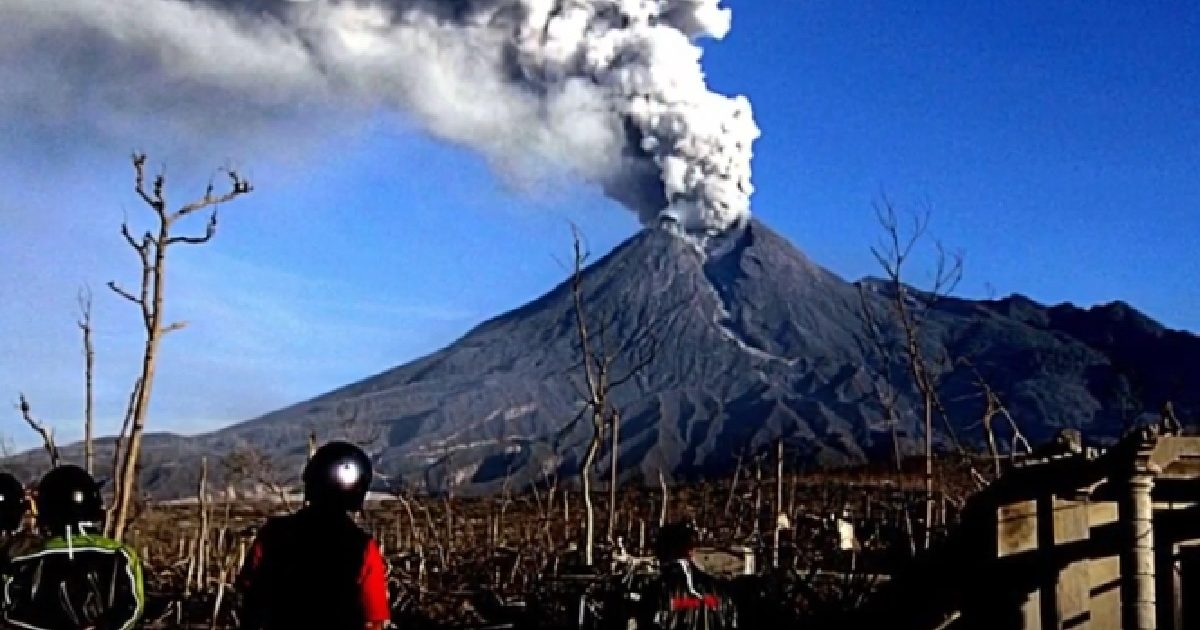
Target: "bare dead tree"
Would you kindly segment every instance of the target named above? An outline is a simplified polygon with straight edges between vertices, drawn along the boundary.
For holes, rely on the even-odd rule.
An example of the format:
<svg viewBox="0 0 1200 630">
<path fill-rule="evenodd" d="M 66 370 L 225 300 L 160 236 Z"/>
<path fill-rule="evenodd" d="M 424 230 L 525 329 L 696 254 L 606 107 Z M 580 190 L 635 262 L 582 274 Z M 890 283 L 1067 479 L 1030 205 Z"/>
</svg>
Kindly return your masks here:
<svg viewBox="0 0 1200 630">
<path fill-rule="evenodd" d="M 729 516 L 735 493 L 739 483 L 739 478 L 741 473 L 743 460 L 745 453 L 745 447 L 739 453 L 732 480 L 730 484 L 728 495 L 724 504 L 723 513 L 725 517 Z"/>
<path fill-rule="evenodd" d="M 205 587 L 208 563 L 210 552 L 208 545 L 209 515 L 208 488 L 207 490 L 208 472 L 207 457 L 201 457 L 201 472 L 197 490 L 199 517 L 200 523 L 196 541 L 197 568 L 196 573 L 196 589 L 202 591 Z"/>
<path fill-rule="evenodd" d="M 670 492 L 663 472 L 660 467 L 657 472 L 661 495 L 661 501 L 658 522 L 660 528 L 664 527 L 667 521 L 668 515 L 668 509 L 670 501 Z"/>
<path fill-rule="evenodd" d="M 886 340 L 885 334 L 880 325 L 881 314 L 877 314 L 867 293 L 865 284 L 859 283 L 860 308 L 867 339 L 871 341 L 883 367 L 879 378 L 869 379 L 876 397 L 879 401 L 884 411 L 892 442 L 894 463 L 897 473 L 903 473 L 903 459 L 899 433 L 900 421 L 898 411 L 899 396 L 894 372 L 897 362 Z"/>
<path fill-rule="evenodd" d="M 90 290 L 85 287 L 79 290 L 77 298 L 80 311 L 80 318 L 77 323 L 82 333 L 82 342 L 85 361 L 84 456 L 86 470 L 91 474 L 93 467 L 93 442 L 92 438 L 93 418 L 93 376 L 94 354 L 92 339 L 92 298 Z M 26 423 L 39 435 L 50 458 L 52 466 L 57 466 L 60 459 L 59 452 L 55 442 L 53 428 L 48 428 L 32 414 L 31 406 L 22 392 L 17 407 Z"/>
<path fill-rule="evenodd" d="M 251 446 L 242 446 L 232 450 L 221 461 L 226 480 L 233 482 L 244 481 L 258 484 L 267 489 L 290 511 L 292 508 L 287 489 L 287 476 L 283 474 L 271 457 Z"/>
<path fill-rule="evenodd" d="M 649 329 L 632 342 L 633 358 L 626 360 L 630 365 L 623 374 L 615 373 L 617 363 L 623 358 L 619 348 L 610 348 L 606 319 L 598 318 L 598 332 L 592 329 L 584 300 L 584 284 L 583 271 L 587 257 L 578 228 L 572 224 L 573 248 L 574 253 L 571 284 L 575 320 L 581 358 L 581 369 L 584 383 L 579 392 L 584 403 L 581 413 L 590 418 L 592 431 L 580 471 L 585 510 L 584 561 L 587 566 L 594 565 L 595 527 L 595 512 L 591 488 L 591 474 L 604 435 L 620 418 L 611 398 L 611 392 L 634 377 L 653 361 L 656 344 Z"/>
<path fill-rule="evenodd" d="M 32 414 L 31 407 L 23 393 L 19 393 L 19 401 L 16 407 L 20 412 L 24 420 L 42 439 L 43 446 L 47 453 L 52 467 L 57 466 L 60 458 L 58 449 L 54 439 L 53 429 L 47 427 Z"/>
<path fill-rule="evenodd" d="M 611 544 L 615 542 L 614 533 L 616 518 L 617 492 L 619 473 L 619 447 L 620 415 L 619 411 L 614 410 L 612 418 L 612 427 L 610 439 L 610 469 L 609 492 L 609 509 L 606 538 L 607 542 Z"/>
<path fill-rule="evenodd" d="M 761 454 L 755 455 L 755 476 L 754 499 L 753 516 L 754 532 L 756 536 L 761 533 L 762 529 L 762 467 L 763 459 Z"/>
<path fill-rule="evenodd" d="M 165 195 L 165 176 L 161 171 L 147 189 L 145 170 L 146 155 L 136 153 L 132 158 L 135 179 L 134 188 L 141 200 L 153 211 L 156 221 L 156 229 L 146 231 L 139 239 L 134 237 L 126 221 L 121 224 L 121 233 L 129 247 L 137 254 L 141 267 L 140 287 L 135 294 L 112 280 L 107 285 L 113 292 L 138 307 L 145 332 L 145 339 L 138 382 L 134 389 L 128 438 L 119 456 L 119 466 L 114 472 L 116 482 L 113 509 L 106 525 L 106 534 L 121 541 L 128 524 L 132 499 L 136 489 L 136 472 L 141 450 L 142 438 L 149 410 L 160 343 L 165 336 L 186 326 L 182 321 L 168 323 L 162 318 L 165 293 L 167 252 L 173 245 L 199 245 L 209 242 L 216 233 L 218 222 L 217 206 L 251 192 L 253 186 L 234 170 L 226 170 L 230 188 L 223 194 L 214 194 L 214 184 L 210 181 L 202 197 L 170 211 Z M 178 235 L 173 232 L 181 220 L 212 207 L 204 232 L 199 235 Z"/>
<path fill-rule="evenodd" d="M 94 398 L 93 393 L 94 363 L 95 358 L 92 337 L 92 295 L 90 289 L 83 287 L 77 297 L 80 313 L 80 318 L 77 323 L 81 331 L 85 364 L 84 368 L 85 382 L 84 437 L 84 454 L 85 468 L 90 475 L 94 472 L 93 423 Z"/>
<path fill-rule="evenodd" d="M 1021 445 L 1026 455 L 1034 451 L 999 396 L 985 379 L 973 362 L 962 356 L 958 362 L 966 366 L 972 371 L 976 385 L 979 389 L 984 399 L 985 406 L 981 420 L 982 426 L 988 442 L 989 452 L 994 464 L 994 472 L 997 478 L 1002 474 L 1002 468 L 1000 455 L 996 440 L 996 433 L 993 425 L 997 416 L 1005 419 L 1012 434 L 1012 447 L 1010 451 L 1010 456 L 1016 456 L 1016 446 Z"/>
<path fill-rule="evenodd" d="M 871 248 L 872 254 L 883 271 L 889 292 L 887 301 L 890 319 L 899 329 L 902 360 L 920 397 L 924 420 L 925 491 L 926 497 L 924 548 L 929 546 L 934 509 L 933 440 L 933 415 L 941 406 L 937 396 L 938 379 L 922 349 L 921 338 L 925 312 L 935 303 L 952 292 L 961 280 L 963 272 L 963 257 L 961 252 L 948 252 L 940 242 L 935 242 L 937 252 L 934 275 L 929 290 L 915 291 L 904 282 L 904 270 L 921 238 L 925 235 L 929 222 L 929 211 L 913 215 L 907 231 L 902 227 L 895 206 L 885 197 L 875 205 L 876 218 L 886 234 L 880 244 Z M 892 391 L 891 399 L 894 422 L 896 396 Z"/>
<path fill-rule="evenodd" d="M 784 497 L 783 483 L 784 477 L 784 452 L 783 439 L 779 437 L 776 441 L 776 495 L 774 509 L 775 521 L 773 533 L 772 552 L 772 567 L 779 568 L 781 535 L 784 527 L 786 513 L 783 505 Z"/>
<path fill-rule="evenodd" d="M 113 457 L 111 470 L 115 478 L 120 464 L 120 458 L 123 451 L 122 447 L 129 430 L 129 426 L 131 422 L 139 391 L 141 387 L 141 378 L 136 379 L 127 404 L 121 427 L 114 441 Z"/>
</svg>

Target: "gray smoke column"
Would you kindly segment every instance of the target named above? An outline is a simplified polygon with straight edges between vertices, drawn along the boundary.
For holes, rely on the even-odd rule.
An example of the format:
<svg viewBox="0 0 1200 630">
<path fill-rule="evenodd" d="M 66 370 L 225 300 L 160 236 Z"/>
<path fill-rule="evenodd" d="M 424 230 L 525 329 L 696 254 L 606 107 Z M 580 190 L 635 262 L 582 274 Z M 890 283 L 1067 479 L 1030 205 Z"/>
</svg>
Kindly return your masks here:
<svg viewBox="0 0 1200 630">
<path fill-rule="evenodd" d="M 650 225 L 670 218 L 686 233 L 699 238 L 724 232 L 748 219 L 751 193 L 751 148 L 759 133 L 747 99 L 713 93 L 705 83 L 698 40 L 724 37 L 731 26 L 731 13 L 716 0 L 413 0 L 287 2 L 283 0 L 6 0 L 0 3 L 0 78 L 9 88 L 0 98 L 0 112 L 7 120 L 21 116 L 48 121 L 103 112 L 110 121 L 152 115 L 176 124 L 228 126 L 231 119 L 251 123 L 352 106 L 364 115 L 381 108 L 403 110 L 431 135 L 481 151 L 503 172 L 518 173 L 561 168 L 597 184 Z"/>
</svg>

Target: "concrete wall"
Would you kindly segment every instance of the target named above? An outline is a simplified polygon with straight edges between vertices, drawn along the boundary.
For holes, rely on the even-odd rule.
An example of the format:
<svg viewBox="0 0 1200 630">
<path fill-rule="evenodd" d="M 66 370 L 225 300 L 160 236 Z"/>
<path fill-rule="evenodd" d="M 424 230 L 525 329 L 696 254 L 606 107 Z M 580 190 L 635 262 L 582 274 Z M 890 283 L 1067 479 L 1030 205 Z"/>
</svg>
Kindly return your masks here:
<svg viewBox="0 0 1200 630">
<path fill-rule="evenodd" d="M 1020 499 L 995 509 L 995 556 L 1002 576 L 1006 571 L 1039 571 L 1045 574 L 1008 582 L 1010 587 L 1026 589 L 1015 599 L 1007 599 L 1018 606 L 1023 630 L 1064 629 L 1087 630 L 1121 630 L 1121 569 L 1120 554 L 1125 532 L 1116 500 Z M 1179 619 L 1176 607 L 1189 603 L 1178 600 L 1172 589 L 1165 589 L 1158 601 L 1161 620 Z M 1156 523 L 1173 515 L 1185 516 L 1182 509 L 1196 510 L 1194 503 L 1158 503 L 1154 505 Z M 1200 543 L 1195 531 L 1175 533 L 1154 542 L 1176 549 Z M 1169 621 L 1158 625 L 1160 630 L 1170 630 L 1174 625 Z M 1157 571 L 1171 573 L 1175 566 L 1160 566 Z M 1176 554 L 1164 554 L 1163 561 L 1174 559 Z"/>
</svg>

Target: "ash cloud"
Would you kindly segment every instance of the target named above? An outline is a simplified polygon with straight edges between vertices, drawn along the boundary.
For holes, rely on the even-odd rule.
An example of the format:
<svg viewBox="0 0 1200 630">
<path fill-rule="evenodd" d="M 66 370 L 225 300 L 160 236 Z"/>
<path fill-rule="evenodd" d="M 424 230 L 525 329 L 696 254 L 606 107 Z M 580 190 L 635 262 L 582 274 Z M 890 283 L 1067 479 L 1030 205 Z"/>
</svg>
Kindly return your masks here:
<svg viewBox="0 0 1200 630">
<path fill-rule="evenodd" d="M 316 133 L 339 119 L 365 118 L 379 111 L 400 111 L 433 136 L 480 151 L 503 173 L 559 168 L 597 184 L 650 225 L 669 217 L 691 236 L 718 234 L 744 222 L 749 215 L 751 146 L 759 134 L 747 99 L 714 93 L 706 87 L 697 40 L 724 37 L 731 25 L 731 13 L 716 0 L 322 0 L 300 1 L 274 0 L 5 0 L 0 9 L 0 124 L 11 131 L 41 128 L 65 137 L 83 135 L 127 142 L 151 120 L 179 136 L 218 136 L 237 143 L 271 128 Z"/>
</svg>

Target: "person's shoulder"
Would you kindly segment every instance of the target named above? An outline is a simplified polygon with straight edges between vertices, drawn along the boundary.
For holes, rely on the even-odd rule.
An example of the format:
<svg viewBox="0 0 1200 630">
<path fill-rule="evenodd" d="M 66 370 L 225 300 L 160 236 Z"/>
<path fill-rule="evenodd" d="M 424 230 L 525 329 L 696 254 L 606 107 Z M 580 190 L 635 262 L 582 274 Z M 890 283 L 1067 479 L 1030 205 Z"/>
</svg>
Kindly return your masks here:
<svg viewBox="0 0 1200 630">
<path fill-rule="evenodd" d="M 286 538 L 288 534 L 296 529 L 292 521 L 293 514 L 268 516 L 264 521 L 242 529 L 240 535 L 251 541 L 256 548 L 263 545 L 272 546 L 280 539 Z"/>
<path fill-rule="evenodd" d="M 277 534 L 294 528 L 298 525 L 297 520 L 297 513 L 287 513 L 285 514 L 277 514 L 268 516 L 257 529 L 258 536 Z"/>
<path fill-rule="evenodd" d="M 131 561 L 137 561 L 138 555 L 133 547 L 120 541 L 95 533 L 86 533 L 68 539 L 64 537 L 54 537 L 45 541 L 41 548 L 44 552 L 84 552 L 88 551 L 108 553 L 120 553 L 130 558 Z"/>
<path fill-rule="evenodd" d="M 343 514 L 341 518 L 336 519 L 339 529 L 346 534 L 359 540 L 364 544 L 375 544 L 375 538 L 365 529 L 349 514 Z"/>
<path fill-rule="evenodd" d="M 365 530 L 347 513 L 332 514 L 319 512 L 315 510 L 303 509 L 281 520 L 277 529 L 290 531 L 294 529 L 297 534 L 309 536 L 318 535 L 332 540 L 351 541 L 356 545 L 365 545 L 374 538 Z"/>
<path fill-rule="evenodd" d="M 347 531 L 347 535 L 356 541 L 356 544 L 361 545 L 367 553 L 381 554 L 381 548 L 378 542 L 371 533 L 367 531 L 357 523 L 350 521 Z"/>
<path fill-rule="evenodd" d="M 41 536 L 29 531 L 22 531 L 11 535 L 4 541 L 3 548 L 3 552 L 4 560 L 8 561 L 35 553 L 41 550 L 45 544 L 45 540 Z"/>
<path fill-rule="evenodd" d="M 302 518 L 305 513 L 303 509 L 300 510 L 274 514 L 267 516 L 263 523 L 263 527 L 283 527 L 298 523 Z"/>
</svg>

